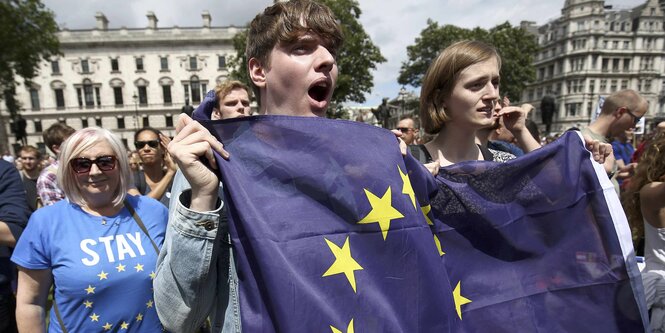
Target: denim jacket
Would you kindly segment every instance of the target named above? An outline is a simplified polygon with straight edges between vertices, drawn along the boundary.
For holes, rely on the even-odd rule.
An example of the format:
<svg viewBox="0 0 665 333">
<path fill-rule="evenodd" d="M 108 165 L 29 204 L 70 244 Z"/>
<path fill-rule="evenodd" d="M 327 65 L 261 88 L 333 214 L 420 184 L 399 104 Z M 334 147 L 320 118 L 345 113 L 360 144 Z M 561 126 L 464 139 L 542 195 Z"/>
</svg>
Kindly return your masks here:
<svg viewBox="0 0 665 333">
<path fill-rule="evenodd" d="M 188 209 L 191 201 L 191 190 L 183 190 L 190 186 L 179 170 L 173 182 L 172 195 L 171 206 L 169 210 L 169 221 L 163 246 L 158 259 L 154 288 L 156 310 L 163 325 L 169 332 L 193 332 L 202 326 L 206 319 L 210 317 L 213 333 L 241 332 L 238 290 L 238 280 L 232 255 L 225 212 L 221 201 L 216 210 L 208 212 L 198 212 Z"/>
</svg>

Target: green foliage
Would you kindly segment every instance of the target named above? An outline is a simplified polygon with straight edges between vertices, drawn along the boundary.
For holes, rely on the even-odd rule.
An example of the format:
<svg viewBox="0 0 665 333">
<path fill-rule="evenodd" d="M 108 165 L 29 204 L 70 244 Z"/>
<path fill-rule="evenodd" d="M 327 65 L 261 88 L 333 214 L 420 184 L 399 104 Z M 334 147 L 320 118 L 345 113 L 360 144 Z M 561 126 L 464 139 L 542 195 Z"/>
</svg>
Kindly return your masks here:
<svg viewBox="0 0 665 333">
<path fill-rule="evenodd" d="M 60 54 L 59 49 L 59 42 L 56 35 L 58 28 L 53 16 L 53 12 L 45 8 L 39 0 L 9 0 L 0 2 L 0 44 L 3 48 L 0 52 L 0 89 L 3 93 L 0 97 L 4 99 L 13 119 L 16 112 L 20 106 L 15 99 L 15 89 L 17 85 L 15 75 L 21 76 L 29 86 L 31 79 L 37 76 L 42 59 L 49 60 L 52 56 Z"/>
<path fill-rule="evenodd" d="M 473 29 L 466 29 L 451 25 L 439 26 L 437 22 L 428 19 L 427 26 L 416 39 L 414 45 L 407 46 L 408 60 L 402 64 L 398 81 L 402 85 L 408 84 L 417 87 L 421 85 L 423 77 L 429 65 L 438 55 L 444 49 L 455 42 L 462 40 L 480 40 L 495 46 L 502 58 L 501 79 L 501 89 L 502 95 L 506 95 L 513 101 L 521 100 L 521 94 L 527 83 L 535 80 L 535 69 L 532 64 L 538 48 L 535 37 L 519 27 L 512 27 L 508 21 L 488 30 L 477 27 Z"/>
<path fill-rule="evenodd" d="M 328 117 L 335 118 L 345 117 L 347 112 L 343 109 L 342 104 L 350 101 L 360 103 L 365 101 L 365 94 L 371 92 L 374 84 L 372 70 L 376 69 L 376 65 L 386 61 L 379 49 L 372 41 L 359 21 L 361 11 L 357 0 L 320 0 L 320 2 L 328 6 L 332 11 L 341 24 L 345 39 L 344 43 L 337 56 L 337 62 L 339 73 L 335 91 L 331 102 L 332 106 L 328 108 Z M 247 60 L 244 54 L 247 36 L 247 32 L 243 31 L 235 36 L 233 40 L 233 45 L 237 55 L 230 59 L 229 63 L 233 69 L 229 77 L 250 84 L 247 69 Z"/>
</svg>

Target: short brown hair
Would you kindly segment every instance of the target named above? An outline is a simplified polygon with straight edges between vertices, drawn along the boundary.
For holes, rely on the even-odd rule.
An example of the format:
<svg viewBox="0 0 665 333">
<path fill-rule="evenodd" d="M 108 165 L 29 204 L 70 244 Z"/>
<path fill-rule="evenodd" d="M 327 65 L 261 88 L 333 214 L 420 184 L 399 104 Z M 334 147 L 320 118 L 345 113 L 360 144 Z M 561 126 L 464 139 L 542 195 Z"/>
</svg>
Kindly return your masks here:
<svg viewBox="0 0 665 333">
<path fill-rule="evenodd" d="M 53 146 L 59 146 L 70 136 L 76 131 L 73 128 L 61 122 L 57 122 L 49 127 L 43 134 L 44 143 L 54 154 L 57 153 L 53 150 Z"/>
<path fill-rule="evenodd" d="M 634 90 L 630 89 L 624 89 L 615 92 L 611 94 L 606 98 L 604 102 L 601 110 L 601 114 L 606 115 L 610 115 L 619 108 L 624 107 L 628 108 L 630 111 L 635 112 L 643 108 L 646 109 L 648 108 L 648 103 L 639 93 Z"/>
<path fill-rule="evenodd" d="M 42 156 L 41 157 L 41 152 L 35 147 L 31 145 L 25 145 L 27 146 L 22 146 L 19 152 L 19 158 L 22 152 L 29 153 L 33 153 L 35 156 L 37 160 L 41 160 Z"/>
<path fill-rule="evenodd" d="M 269 55 L 274 47 L 280 43 L 289 44 L 294 42 L 304 34 L 311 33 L 320 37 L 332 53 L 337 53 L 343 42 L 343 34 L 339 24 L 331 10 L 321 3 L 309 0 L 293 0 L 284 2 L 278 2 L 267 8 L 253 19 L 249 27 L 245 54 L 248 61 L 253 58 L 257 59 L 262 66 L 268 67 L 270 63 Z M 259 98 L 258 88 L 252 83 L 255 94 Z"/>
<path fill-rule="evenodd" d="M 453 44 L 442 51 L 436 59 L 432 62 L 423 79 L 420 100 L 420 113 L 421 123 L 426 133 L 435 134 L 439 132 L 443 126 L 449 119 L 442 106 L 444 100 L 450 96 L 461 72 L 465 69 L 470 66 L 493 58 L 497 59 L 499 69 L 501 66 L 501 59 L 498 53 L 494 47 L 485 43 L 478 41 L 461 41 Z"/>
<path fill-rule="evenodd" d="M 249 88 L 243 83 L 239 81 L 235 80 L 228 80 L 221 83 L 215 87 L 215 95 L 217 100 L 216 105 L 219 109 L 221 101 L 233 90 L 240 89 L 246 90 L 251 100 L 251 93 Z"/>
</svg>

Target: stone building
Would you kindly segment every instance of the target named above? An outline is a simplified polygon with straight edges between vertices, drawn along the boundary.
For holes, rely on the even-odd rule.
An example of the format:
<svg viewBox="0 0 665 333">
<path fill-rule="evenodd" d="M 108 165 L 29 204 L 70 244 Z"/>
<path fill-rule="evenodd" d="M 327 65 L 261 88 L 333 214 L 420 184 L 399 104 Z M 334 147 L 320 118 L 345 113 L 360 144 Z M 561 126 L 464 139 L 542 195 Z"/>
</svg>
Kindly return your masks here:
<svg viewBox="0 0 665 333">
<path fill-rule="evenodd" d="M 211 26 L 211 14 L 204 10 L 201 27 L 159 27 L 157 18 L 153 12 L 147 12 L 148 24 L 146 28 L 126 28 L 110 29 L 108 20 L 103 13 L 96 13 L 96 28 L 81 30 L 63 29 L 57 33 L 61 44 L 61 56 L 42 63 L 39 75 L 34 78 L 32 86 L 26 86 L 21 80 L 17 90 L 17 98 L 22 104 L 21 116 L 27 121 L 27 144 L 43 147 L 42 132 L 55 122 L 64 122 L 76 129 L 91 126 L 100 126 L 113 131 L 120 136 L 128 147 L 133 147 L 133 133 L 138 128 L 149 126 L 156 128 L 171 136 L 175 134 L 174 123 L 186 102 L 195 107 L 199 104 L 206 92 L 228 76 L 227 59 L 235 53 L 232 44 L 232 37 L 244 28 Z M 0 109 L 0 146 L 15 145 L 8 112 L 3 102 Z"/>
<path fill-rule="evenodd" d="M 646 118 L 648 123 L 665 117 L 665 31 L 663 26 L 665 19 L 661 5 L 658 0 L 649 0 L 633 9 L 614 9 L 601 0 L 566 0 L 560 17 L 537 28 L 537 39 L 541 48 L 535 60 L 536 80 L 524 90 L 522 99 L 534 105 L 537 109 L 532 119 L 543 124 L 541 102 L 546 96 L 553 98 L 555 107 L 552 118 L 551 132 L 560 132 L 572 127 L 583 128 L 589 123 L 598 105 L 599 98 L 621 89 L 628 88 L 638 90 L 650 103 Z"/>
</svg>

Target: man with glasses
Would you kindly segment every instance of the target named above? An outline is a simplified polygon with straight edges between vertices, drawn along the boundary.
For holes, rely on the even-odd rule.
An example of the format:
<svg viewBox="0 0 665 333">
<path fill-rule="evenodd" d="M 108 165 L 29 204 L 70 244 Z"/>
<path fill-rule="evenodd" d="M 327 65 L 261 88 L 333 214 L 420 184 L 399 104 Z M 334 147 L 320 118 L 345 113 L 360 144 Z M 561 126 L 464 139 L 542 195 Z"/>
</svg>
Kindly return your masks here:
<svg viewBox="0 0 665 333">
<path fill-rule="evenodd" d="M 405 116 L 400 119 L 397 125 L 396 129 L 401 132 L 401 139 L 408 145 L 416 144 L 417 139 L 419 130 L 413 118 L 409 116 Z"/>
<path fill-rule="evenodd" d="M 636 91 L 629 89 L 624 89 L 613 93 L 605 99 L 600 114 L 597 119 L 581 132 L 600 142 L 609 143 L 612 138 L 620 135 L 627 130 L 634 128 L 639 121 L 648 112 L 648 102 Z M 615 186 L 618 194 L 619 192 L 619 186 L 617 178 L 622 179 L 628 177 L 634 168 L 635 164 L 630 164 L 620 169 L 613 154 L 610 154 L 606 159 L 604 165 L 605 169 Z"/>
</svg>

